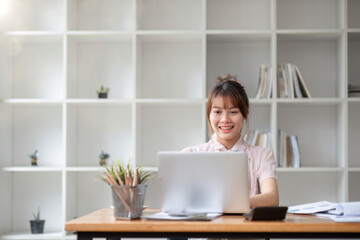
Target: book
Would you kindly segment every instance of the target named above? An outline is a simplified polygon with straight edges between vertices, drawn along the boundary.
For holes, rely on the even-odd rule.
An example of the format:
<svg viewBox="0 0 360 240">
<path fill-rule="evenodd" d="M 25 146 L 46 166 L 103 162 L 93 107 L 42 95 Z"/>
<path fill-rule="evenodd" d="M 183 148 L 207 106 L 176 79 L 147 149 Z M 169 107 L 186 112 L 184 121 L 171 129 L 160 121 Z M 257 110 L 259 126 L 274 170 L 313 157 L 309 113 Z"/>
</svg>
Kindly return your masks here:
<svg viewBox="0 0 360 240">
<path fill-rule="evenodd" d="M 303 96 L 307 98 L 311 98 L 310 92 L 309 91 L 302 76 L 298 67 L 296 65 L 295 67 L 296 73 L 299 80 L 299 85 Z"/>
<path fill-rule="evenodd" d="M 260 65 L 259 74 L 259 79 L 258 86 L 255 98 L 260 99 L 260 98 L 265 99 L 267 99 L 271 97 L 272 87 L 272 83 L 271 68 L 268 68 L 263 64 Z"/>
<path fill-rule="evenodd" d="M 288 136 L 286 136 L 286 147 L 285 145 L 286 153 L 286 160 L 283 161 L 287 161 L 286 162 L 287 167 L 292 167 L 292 157 L 291 150 L 290 137 Z"/>
<path fill-rule="evenodd" d="M 284 78 L 283 73 L 281 67 L 280 63 L 279 65 L 278 63 L 277 70 L 277 75 L 278 91 L 278 97 L 280 98 L 284 98 L 285 93 L 284 84 Z"/>
<path fill-rule="evenodd" d="M 285 69 L 287 73 L 288 87 L 289 94 L 289 98 L 293 98 L 295 97 L 294 88 L 294 83 L 292 69 L 292 65 L 291 63 L 287 63 L 286 65 L 285 63 Z"/>
<path fill-rule="evenodd" d="M 279 138 L 278 155 L 278 167 L 292 167 L 299 168 L 300 166 L 300 155 L 298 139 L 296 135 L 288 135 L 285 131 L 281 130 L 279 130 L 279 135 L 278 140 Z"/>
<path fill-rule="evenodd" d="M 278 166 L 281 167 L 287 167 L 286 150 L 286 132 L 282 130 L 279 130 L 279 136 L 278 159 Z"/>
<path fill-rule="evenodd" d="M 258 140 L 259 130 L 256 129 L 254 132 L 253 138 L 251 144 L 252 145 L 256 146 L 257 138 Z"/>
<path fill-rule="evenodd" d="M 265 95 L 266 100 L 267 99 L 271 98 L 272 93 L 273 79 L 273 71 L 272 67 L 269 67 L 268 70 L 267 77 L 268 75 L 267 80 L 268 84 L 267 85 L 267 91 Z"/>
<path fill-rule="evenodd" d="M 289 135 L 290 144 L 290 148 L 292 163 L 292 167 L 297 168 L 301 167 L 300 166 L 300 152 L 299 148 L 298 139 L 296 135 L 291 135 L 290 137 Z"/>
<path fill-rule="evenodd" d="M 265 69 L 265 65 L 263 64 L 260 65 L 259 74 L 259 79 L 257 91 L 255 98 L 259 99 L 261 96 L 262 90 L 263 92 L 264 85 L 264 81 Z"/>
<path fill-rule="evenodd" d="M 251 145 L 264 147 L 265 148 L 270 148 L 272 147 L 271 140 L 271 132 L 261 131 L 257 129 L 255 130 L 248 130 L 247 134 L 244 137 L 244 141 Z"/>
<path fill-rule="evenodd" d="M 282 97 L 286 98 L 289 98 L 288 80 L 287 73 L 285 69 L 285 64 L 281 64 L 281 70 L 283 78 L 284 90 L 284 96 Z"/>
<path fill-rule="evenodd" d="M 296 69 L 294 64 L 292 64 L 291 67 L 292 71 L 292 75 L 294 83 L 294 87 L 295 97 L 298 98 L 303 98 L 303 96 L 301 92 L 300 87 L 299 80 L 296 73 Z"/>
<path fill-rule="evenodd" d="M 310 93 L 300 72 L 299 68 L 295 65 L 290 63 L 284 64 L 278 64 L 277 69 L 277 76 L 278 98 L 311 98 Z"/>
</svg>

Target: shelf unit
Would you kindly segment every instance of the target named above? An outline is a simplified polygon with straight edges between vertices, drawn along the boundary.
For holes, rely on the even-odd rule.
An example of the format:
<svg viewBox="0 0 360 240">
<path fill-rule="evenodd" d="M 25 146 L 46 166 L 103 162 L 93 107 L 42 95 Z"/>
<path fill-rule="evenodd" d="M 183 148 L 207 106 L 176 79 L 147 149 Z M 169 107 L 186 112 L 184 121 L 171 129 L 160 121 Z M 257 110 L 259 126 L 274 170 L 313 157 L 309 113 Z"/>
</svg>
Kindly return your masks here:
<svg viewBox="0 0 360 240">
<path fill-rule="evenodd" d="M 0 11 L 0 169 L 0 189 L 3 194 L 0 200 L 0 239 L 74 239 L 74 235 L 63 230 L 65 221 L 97 209 L 111 205 L 110 189 L 96 178 L 102 171 L 97 158 L 100 151 L 104 150 L 124 161 L 135 162 L 153 170 L 157 169 L 156 152 L 160 150 L 177 150 L 208 141 L 205 112 L 207 94 L 217 76 L 228 73 L 238 74 L 250 97 L 250 128 L 271 131 L 275 157 L 277 152 L 277 130 L 282 129 L 299 137 L 302 168 L 278 168 L 281 205 L 290 205 L 321 200 L 340 201 L 359 201 L 360 164 L 358 143 L 360 139 L 360 98 L 349 98 L 347 92 L 348 83 L 360 85 L 360 37 L 360 3 L 356 0 L 222 0 L 8 0 L 8 11 Z M 274 85 L 272 99 L 254 99 L 258 83 L 258 69 L 261 63 L 271 66 L 288 61 L 299 66 L 312 95 L 313 99 L 278 99 Z M 39 205 L 43 216 L 46 220 L 44 235 L 31 235 L 28 221 Z M 146 205 L 159 208 L 159 180 L 153 180 L 148 187 Z M 40 150 L 39 167 L 31 167 L 27 155 L 36 149 Z M 96 91 L 102 85 L 110 87 L 109 99 L 97 99 Z"/>
</svg>

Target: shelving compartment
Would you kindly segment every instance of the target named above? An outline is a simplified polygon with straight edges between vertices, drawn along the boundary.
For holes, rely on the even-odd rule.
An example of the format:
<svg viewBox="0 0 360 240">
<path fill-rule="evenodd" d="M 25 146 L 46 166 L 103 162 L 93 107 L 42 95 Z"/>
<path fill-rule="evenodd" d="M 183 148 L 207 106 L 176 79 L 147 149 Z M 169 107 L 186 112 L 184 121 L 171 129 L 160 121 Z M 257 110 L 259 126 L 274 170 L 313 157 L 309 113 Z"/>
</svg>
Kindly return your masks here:
<svg viewBox="0 0 360 240">
<path fill-rule="evenodd" d="M 203 29 L 204 24 L 202 0 L 137 0 L 137 29 L 140 30 L 199 30 Z"/>
<path fill-rule="evenodd" d="M 133 157 L 132 128 L 132 110 L 130 104 L 110 105 L 101 104 L 97 105 L 85 104 L 69 104 L 67 107 L 67 166 L 85 167 L 92 166 L 100 167 L 99 156 L 102 150 L 110 154 L 110 158 L 107 164 L 111 164 L 117 158 L 121 161 L 127 161 Z"/>
<path fill-rule="evenodd" d="M 126 31 L 134 29 L 134 8 L 133 0 L 67 0 L 68 26 L 68 30 L 81 30 L 104 31 Z"/>
<path fill-rule="evenodd" d="M 341 12 L 341 0 L 306 0 L 302 1 L 290 0 L 278 0 L 276 4 L 277 8 L 276 10 L 277 14 L 277 28 L 280 29 L 335 29 L 341 27 L 341 19 L 343 15 Z"/>
<path fill-rule="evenodd" d="M 256 104 L 252 103 L 250 104 L 249 113 L 249 129 L 253 130 L 257 129 L 261 132 L 271 132 L 271 105 L 269 104 Z"/>
<path fill-rule="evenodd" d="M 108 208 L 113 205 L 112 202 L 111 187 L 106 183 L 98 178 L 103 175 L 100 170 L 99 172 L 67 172 L 66 175 L 67 180 L 66 205 L 66 221 L 69 221 L 73 219 L 87 214 L 95 211 L 102 208 Z M 72 234 L 69 231 L 68 234 Z"/>
<path fill-rule="evenodd" d="M 348 36 L 348 84 L 359 86 L 360 86 L 360 70 L 358 66 L 358 64 L 360 61 L 360 33 L 349 33 Z M 349 95 L 349 97 L 355 97 L 360 98 L 360 93 L 357 93 L 356 96 Z"/>
<path fill-rule="evenodd" d="M 360 190 L 359 186 L 360 178 L 360 173 L 359 171 L 349 172 L 349 190 L 350 188 L 349 195 L 349 200 L 350 202 L 355 201 L 360 201 Z"/>
<path fill-rule="evenodd" d="M 241 84 L 243 84 L 247 92 L 249 98 L 255 98 L 259 80 L 259 69 L 261 64 L 264 64 L 268 67 L 270 67 L 271 59 L 270 52 L 271 54 L 271 36 L 267 34 L 253 34 L 249 35 L 235 34 L 225 34 L 223 35 L 207 35 L 206 70 L 206 89 L 207 95 L 211 88 L 215 85 L 215 81 L 217 77 L 230 73 L 237 76 Z"/>
<path fill-rule="evenodd" d="M 146 103 L 148 104 L 139 104 L 137 107 L 137 125 L 136 160 L 138 165 L 157 167 L 157 151 L 180 151 L 186 147 L 200 144 L 204 142 L 204 132 L 205 130 L 202 125 L 202 114 L 201 104 L 152 104 Z"/>
<path fill-rule="evenodd" d="M 1 84 L 5 88 L 0 91 L 0 98 L 16 98 L 59 99 L 64 96 L 63 81 L 63 50 L 62 37 L 54 35 L 40 36 L 3 36 L 1 39 L 2 46 L 1 47 L 4 51 L 0 54 L 0 58 L 2 63 Z"/>
<path fill-rule="evenodd" d="M 61 0 L 5 0 L 5 2 L 8 1 L 10 6 L 9 9 L 10 13 L 8 15 L 10 18 L 9 22 L 10 26 L 8 30 L 21 31 L 60 31 L 64 30 L 65 17 L 63 9 L 65 1 Z"/>
<path fill-rule="evenodd" d="M 2 195 L 0 199 L 0 203 L 2 207 L 0 210 L 0 222 L 2 223 L 0 226 L 0 234 L 4 234 L 10 232 L 12 227 L 12 212 L 11 208 L 12 204 L 12 183 L 11 185 L 12 179 L 12 174 L 7 172 L 3 172 L 0 168 L 0 189 Z M 4 166 L 1 162 L 0 167 L 4 167 Z"/>
<path fill-rule="evenodd" d="M 278 123 L 277 125 L 278 129 L 285 131 L 288 135 L 297 135 L 300 152 L 300 167 L 344 167 L 344 153 L 345 149 L 344 142 L 344 128 L 345 124 L 343 114 L 344 108 L 342 104 L 299 104 L 293 103 L 287 104 L 278 104 L 278 110 L 277 115 Z"/>
<path fill-rule="evenodd" d="M 11 165 L 12 153 L 11 149 L 12 147 L 12 116 L 11 112 L 12 110 L 10 106 L 6 104 L 0 103 L 0 150 L 1 154 L 0 165 L 0 189 L 1 193 L 0 201 L 0 205 L 3 206 L 0 210 L 0 222 L 3 224 L 0 224 L 0 235 L 10 231 L 12 226 L 11 224 L 12 220 L 11 204 L 12 194 L 11 196 L 12 188 L 12 177 L 11 173 L 2 171 L 2 167 L 7 167 Z"/>
<path fill-rule="evenodd" d="M 186 99 L 202 98 L 203 78 L 202 44 L 201 35 L 197 34 L 184 35 L 182 34 L 176 34 L 172 35 L 142 35 L 138 36 L 137 45 L 137 98 L 165 98 Z"/>
<path fill-rule="evenodd" d="M 347 6 L 348 14 L 347 12 L 348 20 L 348 28 L 355 28 L 359 29 L 360 27 L 360 18 L 359 14 L 360 8 L 360 2 L 356 0 L 348 0 L 347 2 Z"/>
<path fill-rule="evenodd" d="M 8 157 L 12 157 L 12 162 L 9 162 L 9 166 L 31 166 L 31 162 L 29 156 L 31 154 L 36 150 L 38 150 L 38 160 L 37 165 L 43 167 L 51 167 L 62 166 L 64 162 L 63 146 L 62 141 L 62 107 L 57 105 L 21 106 L 13 106 L 6 111 L 7 118 L 12 119 L 12 123 L 6 131 L 11 144 L 8 150 L 4 151 Z"/>
<path fill-rule="evenodd" d="M 301 204 L 326 200 L 332 202 L 341 202 L 345 201 L 344 194 L 345 194 L 344 183 L 344 176 L 343 172 L 322 172 L 320 171 L 315 173 L 313 172 L 278 172 L 278 179 L 280 203 L 280 206 L 288 206 Z"/>
<path fill-rule="evenodd" d="M 47 173 L 39 172 L 15 173 L 12 174 L 12 203 L 10 207 L 12 212 L 12 218 L 10 218 L 12 223 L 12 232 L 10 235 L 20 234 L 24 235 L 29 234 L 25 239 L 31 238 L 30 225 L 29 220 L 34 219 L 32 214 L 37 212 L 38 208 L 40 208 L 40 213 L 41 219 L 45 219 L 44 234 L 52 234 L 57 233 L 60 238 L 63 227 L 62 206 L 62 194 L 61 190 L 62 188 L 61 173 L 53 173 L 55 172 Z"/>
<path fill-rule="evenodd" d="M 345 69 L 343 68 L 341 63 L 345 60 L 342 53 L 342 43 L 344 40 L 343 36 L 337 33 L 321 34 L 278 34 L 277 53 L 277 64 L 291 63 L 294 64 L 298 67 L 312 98 L 329 98 L 344 97 L 344 90 L 345 86 L 343 86 Z"/>
<path fill-rule="evenodd" d="M 352 103 L 349 103 L 348 112 L 349 110 L 348 125 L 348 156 L 349 166 L 352 167 L 360 167 L 360 162 L 359 158 L 360 154 L 359 144 L 360 140 L 360 130 L 359 126 L 360 118 L 360 102 L 356 102 Z"/>
<path fill-rule="evenodd" d="M 228 0 L 222 1 L 212 0 L 208 0 L 206 4 L 207 20 L 207 29 L 210 30 L 259 30 L 270 29 L 270 15 L 271 17 L 270 9 L 271 1 L 261 0 Z"/>
<path fill-rule="evenodd" d="M 12 146 L 13 140 L 13 125 L 12 123 L 13 119 L 12 108 L 9 104 L 0 103 L 0 133 L 1 131 L 0 138 L 0 149 L 1 155 L 0 168 L 3 167 L 7 167 L 12 165 L 13 152 L 12 150 L 13 144 Z"/>
<path fill-rule="evenodd" d="M 117 34 L 113 35 L 72 35 L 68 36 L 68 44 L 67 57 L 68 55 L 67 67 L 68 71 L 67 76 L 67 98 L 97 98 L 97 91 L 102 86 L 109 89 L 108 98 L 113 99 L 129 99 L 133 97 L 133 83 L 132 40 L 130 34 Z"/>
</svg>

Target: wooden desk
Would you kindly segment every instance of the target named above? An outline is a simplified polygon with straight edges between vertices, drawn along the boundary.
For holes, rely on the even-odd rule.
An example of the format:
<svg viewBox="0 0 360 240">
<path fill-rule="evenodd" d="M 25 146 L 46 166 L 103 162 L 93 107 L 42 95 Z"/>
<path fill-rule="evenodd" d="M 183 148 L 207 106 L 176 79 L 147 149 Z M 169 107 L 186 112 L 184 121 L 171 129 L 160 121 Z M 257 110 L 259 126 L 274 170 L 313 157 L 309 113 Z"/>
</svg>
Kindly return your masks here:
<svg viewBox="0 0 360 240">
<path fill-rule="evenodd" d="M 112 209 L 108 208 L 99 210 L 79 218 L 70 221 L 65 224 L 65 230 L 77 232 L 79 240 L 88 240 L 94 237 L 100 237 L 110 239 L 120 239 L 121 237 L 162 238 L 172 237 L 173 238 L 187 237 L 196 238 L 281 238 L 360 238 L 360 223 L 336 223 L 331 220 L 312 216 L 307 216 L 288 214 L 285 221 L 248 221 L 244 217 L 236 215 L 227 215 L 219 217 L 211 221 L 158 221 L 141 219 L 135 220 L 115 220 Z M 156 210 L 145 210 L 144 215 L 156 212 Z"/>
</svg>

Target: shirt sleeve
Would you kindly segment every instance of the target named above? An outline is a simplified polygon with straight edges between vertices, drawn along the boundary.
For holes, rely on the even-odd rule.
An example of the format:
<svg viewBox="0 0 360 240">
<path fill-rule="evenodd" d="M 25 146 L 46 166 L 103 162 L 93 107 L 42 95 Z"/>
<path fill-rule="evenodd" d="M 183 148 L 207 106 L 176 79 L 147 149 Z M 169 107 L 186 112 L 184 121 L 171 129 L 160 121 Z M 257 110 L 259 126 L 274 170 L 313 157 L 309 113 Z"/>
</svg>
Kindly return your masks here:
<svg viewBox="0 0 360 240">
<path fill-rule="evenodd" d="M 271 148 L 266 148 L 261 151 L 260 158 L 260 165 L 258 169 L 258 178 L 260 186 L 261 184 L 266 178 L 270 178 L 271 177 L 276 179 L 277 178 L 276 173 L 276 161 L 275 161 L 273 152 Z"/>
<path fill-rule="evenodd" d="M 194 147 L 187 147 L 183 149 L 182 148 L 181 152 L 194 152 Z"/>
</svg>

